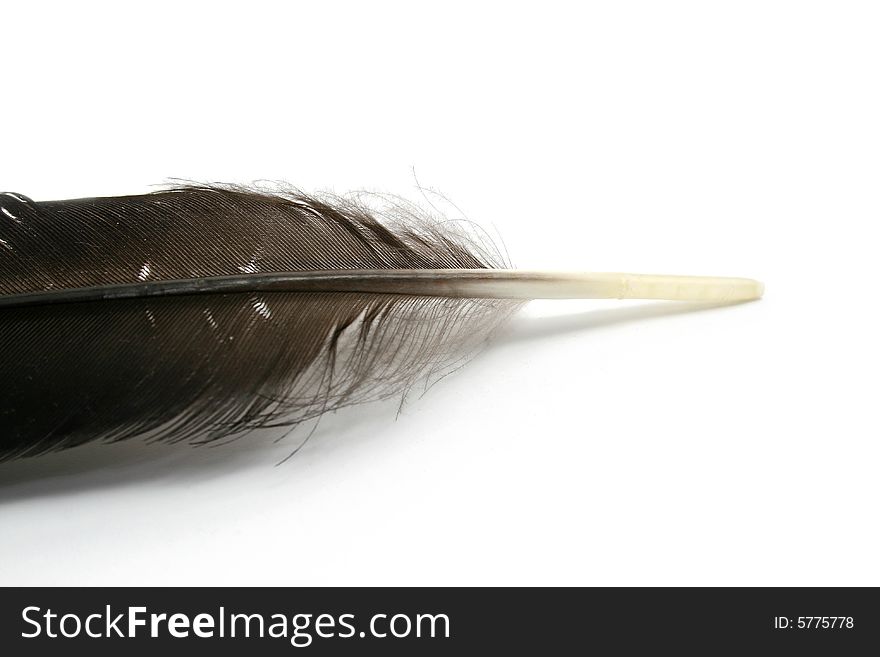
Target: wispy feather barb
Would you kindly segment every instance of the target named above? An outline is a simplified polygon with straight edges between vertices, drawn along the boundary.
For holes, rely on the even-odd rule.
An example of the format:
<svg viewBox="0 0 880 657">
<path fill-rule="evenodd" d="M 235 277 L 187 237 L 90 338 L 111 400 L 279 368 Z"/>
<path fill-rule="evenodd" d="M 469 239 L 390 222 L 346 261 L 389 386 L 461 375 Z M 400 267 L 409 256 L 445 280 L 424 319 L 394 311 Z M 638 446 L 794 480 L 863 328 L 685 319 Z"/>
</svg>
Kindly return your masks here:
<svg viewBox="0 0 880 657">
<path fill-rule="evenodd" d="M 56 303 L 1 308 L 0 324 L 4 353 L 0 370 L 0 458 L 34 455 L 95 440 L 116 441 L 142 435 L 152 440 L 202 442 L 241 434 L 262 426 L 295 423 L 350 404 L 397 395 L 429 372 L 442 372 L 474 349 L 518 305 L 519 301 L 340 292 L 244 292 Z M 0 195 L 0 298 L 122 284 L 153 285 L 165 281 L 319 270 L 388 269 L 484 269 L 505 265 L 494 246 L 398 204 L 380 219 L 361 203 L 341 198 L 318 198 L 291 191 L 271 194 L 242 188 L 190 186 L 139 196 L 34 202 L 18 194 Z"/>
</svg>

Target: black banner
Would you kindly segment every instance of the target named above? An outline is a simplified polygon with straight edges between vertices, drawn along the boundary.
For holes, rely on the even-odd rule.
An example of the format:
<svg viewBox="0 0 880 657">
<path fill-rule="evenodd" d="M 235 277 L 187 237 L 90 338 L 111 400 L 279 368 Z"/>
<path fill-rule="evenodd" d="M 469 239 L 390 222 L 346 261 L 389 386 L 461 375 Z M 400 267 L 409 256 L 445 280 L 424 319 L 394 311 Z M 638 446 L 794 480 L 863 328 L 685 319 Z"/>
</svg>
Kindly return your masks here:
<svg viewBox="0 0 880 657">
<path fill-rule="evenodd" d="M 513 588 L 501 589 L 418 588 L 262 589 L 120 589 L 92 588 L 88 589 L 3 589 L 0 605 L 0 646 L 4 654 L 51 654 L 74 649 L 92 655 L 200 654 L 449 654 L 462 650 L 515 651 L 519 654 L 597 650 L 626 654 L 647 650 L 673 654 L 710 654 L 733 649 L 755 654 L 864 654 L 880 645 L 880 606 L 876 589 L 799 588 L 791 589 L 718 588 L 584 589 Z"/>
</svg>

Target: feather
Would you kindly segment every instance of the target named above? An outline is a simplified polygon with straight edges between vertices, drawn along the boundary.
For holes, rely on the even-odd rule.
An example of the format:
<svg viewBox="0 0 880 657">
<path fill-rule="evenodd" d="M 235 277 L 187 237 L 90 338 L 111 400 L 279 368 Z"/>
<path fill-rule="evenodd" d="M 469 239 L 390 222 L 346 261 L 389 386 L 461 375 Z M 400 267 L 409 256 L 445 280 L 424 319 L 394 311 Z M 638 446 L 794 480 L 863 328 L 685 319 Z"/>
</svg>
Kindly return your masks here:
<svg viewBox="0 0 880 657">
<path fill-rule="evenodd" d="M 524 300 L 538 296 L 639 296 L 679 298 L 755 297 L 754 281 L 743 279 L 643 279 L 629 275 L 567 275 L 512 271 L 494 244 L 452 223 L 426 217 L 404 201 L 392 203 L 380 216 L 356 200 L 306 195 L 292 190 L 268 192 L 240 187 L 192 185 L 136 196 L 37 202 L 15 193 L 0 194 L 0 331 L 4 353 L 0 365 L 0 460 L 41 454 L 94 441 L 147 440 L 198 444 L 242 436 L 262 426 L 290 426 L 349 405 L 400 395 L 421 378 L 441 375 L 463 362 Z"/>
</svg>

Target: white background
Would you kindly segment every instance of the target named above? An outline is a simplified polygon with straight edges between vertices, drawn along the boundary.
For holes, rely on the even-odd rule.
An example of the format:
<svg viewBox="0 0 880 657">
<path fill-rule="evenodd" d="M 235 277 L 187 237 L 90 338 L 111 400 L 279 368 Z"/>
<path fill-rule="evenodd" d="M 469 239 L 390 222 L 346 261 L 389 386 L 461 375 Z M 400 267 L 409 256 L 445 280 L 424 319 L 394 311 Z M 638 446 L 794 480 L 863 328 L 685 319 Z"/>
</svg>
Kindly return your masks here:
<svg viewBox="0 0 880 657">
<path fill-rule="evenodd" d="M 470 218 L 497 229 L 518 266 L 755 277 L 766 281 L 766 299 L 756 303 L 697 312 L 677 303 L 541 302 L 524 311 L 467 367 L 408 404 L 396 422 L 394 403 L 352 409 L 324 420 L 307 446 L 288 463 L 275 467 L 297 442 L 252 441 L 221 449 L 186 450 L 130 445 L 88 447 L 53 456 L 0 465 L 0 584 L 261 584 L 880 585 L 878 374 L 878 221 L 880 214 L 880 16 L 875 2 L 762 2 L 440 3 L 3 3 L 0 37 L 0 187 L 39 199 L 146 192 L 171 177 L 232 182 L 282 178 L 308 190 L 374 189 L 421 199 L 417 184 L 443 192 Z"/>
</svg>

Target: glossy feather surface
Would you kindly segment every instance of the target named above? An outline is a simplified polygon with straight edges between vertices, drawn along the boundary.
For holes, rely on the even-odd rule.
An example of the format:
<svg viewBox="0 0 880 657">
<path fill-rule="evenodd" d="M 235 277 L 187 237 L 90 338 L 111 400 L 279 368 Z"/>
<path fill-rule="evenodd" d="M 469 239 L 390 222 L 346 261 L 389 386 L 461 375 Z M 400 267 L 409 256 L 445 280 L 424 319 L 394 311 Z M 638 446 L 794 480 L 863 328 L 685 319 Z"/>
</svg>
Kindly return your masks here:
<svg viewBox="0 0 880 657">
<path fill-rule="evenodd" d="M 520 303 L 513 301 L 382 294 L 274 292 L 200 295 L 40 305 L 0 310 L 3 357 L 0 363 L 0 458 L 35 455 L 96 440 L 113 441 L 132 438 L 197 443 L 242 436 L 259 427 L 293 425 L 347 405 L 399 395 L 420 379 L 439 375 L 462 363 Z M 318 199 L 290 192 L 276 195 L 234 188 L 192 187 L 139 196 L 36 203 L 19 195 L 0 195 L 0 295 L 88 286 L 268 272 L 366 268 L 490 268 L 505 264 L 492 246 L 451 225 L 415 213 L 411 206 L 397 205 L 390 215 L 376 216 L 362 204 L 340 199 Z"/>
</svg>

